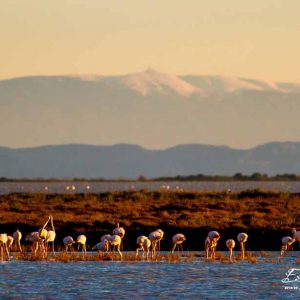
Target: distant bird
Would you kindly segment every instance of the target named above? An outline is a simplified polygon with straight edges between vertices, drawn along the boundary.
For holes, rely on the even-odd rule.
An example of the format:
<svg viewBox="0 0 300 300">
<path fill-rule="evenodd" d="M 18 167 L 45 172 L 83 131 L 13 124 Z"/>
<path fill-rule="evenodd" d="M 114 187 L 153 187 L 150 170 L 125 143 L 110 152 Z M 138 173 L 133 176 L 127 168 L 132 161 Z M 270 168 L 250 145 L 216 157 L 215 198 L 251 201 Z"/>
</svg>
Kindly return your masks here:
<svg viewBox="0 0 300 300">
<path fill-rule="evenodd" d="M 233 257 L 233 250 L 235 246 L 235 241 L 233 239 L 229 239 L 226 241 L 226 245 L 229 251 L 229 259 L 232 263 Z"/>
<path fill-rule="evenodd" d="M 136 243 L 141 247 L 136 249 L 136 256 L 138 256 L 138 252 L 141 251 L 143 251 L 143 258 L 145 253 L 146 253 L 146 255 L 147 259 L 150 253 L 151 242 L 149 238 L 143 235 L 138 237 Z"/>
<path fill-rule="evenodd" d="M 68 249 L 69 248 L 70 248 L 70 252 L 72 247 L 75 242 L 71 236 L 66 236 L 68 237 L 63 238 L 63 243 L 65 247 L 65 250 L 67 253 Z"/>
<path fill-rule="evenodd" d="M 174 253 L 174 249 L 175 251 L 176 247 L 178 247 L 178 251 L 181 246 L 181 251 L 183 251 L 182 243 L 186 240 L 185 236 L 183 234 L 179 233 L 177 234 L 175 234 L 172 238 L 173 246 L 171 252 Z"/>
<path fill-rule="evenodd" d="M 87 239 L 85 235 L 79 235 L 77 238 L 76 242 L 78 245 L 78 251 L 79 251 L 81 247 L 81 251 L 85 254 L 86 254 L 86 241 Z"/>
<path fill-rule="evenodd" d="M 245 243 L 248 239 L 248 234 L 244 233 L 240 233 L 237 235 L 237 239 L 240 244 L 241 254 L 241 259 L 244 259 L 245 255 Z"/>
<path fill-rule="evenodd" d="M 8 261 L 9 259 L 9 253 L 7 244 L 8 240 L 8 238 L 7 234 L 3 233 L 1 234 L 0 235 L 0 245 L 1 259 L 3 262 L 4 258 L 4 251 L 5 253 Z"/>
<path fill-rule="evenodd" d="M 28 234 L 27 234 L 25 238 L 25 241 L 28 241 L 32 243 L 32 254 L 36 255 L 39 248 L 40 243 L 41 239 L 40 240 L 39 232 L 32 232 Z"/>
<path fill-rule="evenodd" d="M 22 251 L 21 242 L 20 242 L 22 238 L 22 233 L 17 229 L 13 234 L 14 242 L 15 242 L 15 246 L 21 253 Z"/>
<path fill-rule="evenodd" d="M 122 259 L 122 254 L 120 250 L 120 246 L 122 241 L 121 237 L 118 235 L 113 235 L 110 240 L 109 243 L 110 241 L 110 243 L 113 247 L 113 251 L 115 251 L 115 249 L 116 249 L 121 259 Z"/>
<path fill-rule="evenodd" d="M 104 252 L 108 252 L 109 248 L 109 240 L 106 239 L 96 244 L 92 249 L 93 250 L 97 250 L 98 252 L 100 251 Z"/>
<path fill-rule="evenodd" d="M 53 254 L 55 253 L 54 248 L 54 243 L 56 236 L 55 227 L 54 229 L 53 220 L 53 216 L 50 216 L 51 226 L 52 230 L 49 230 L 47 233 L 46 240 L 45 238 L 46 254 L 48 251 L 48 243 L 52 243 L 52 250 Z"/>
<path fill-rule="evenodd" d="M 289 236 L 288 236 L 281 238 L 282 243 L 281 252 L 280 250 L 280 255 L 283 256 L 286 251 L 290 249 L 289 248 L 295 241 L 296 240 Z"/>
<path fill-rule="evenodd" d="M 14 240 L 13 237 L 8 235 L 7 238 L 7 246 L 10 253 Z"/>
<path fill-rule="evenodd" d="M 158 251 L 160 251 L 160 244 L 159 244 L 162 239 L 163 239 L 164 233 L 161 229 L 157 229 L 157 230 L 152 232 L 149 234 L 149 238 L 151 242 L 152 247 L 151 254 L 152 259 L 155 255 L 157 250 L 157 245 L 158 247 Z"/>
</svg>

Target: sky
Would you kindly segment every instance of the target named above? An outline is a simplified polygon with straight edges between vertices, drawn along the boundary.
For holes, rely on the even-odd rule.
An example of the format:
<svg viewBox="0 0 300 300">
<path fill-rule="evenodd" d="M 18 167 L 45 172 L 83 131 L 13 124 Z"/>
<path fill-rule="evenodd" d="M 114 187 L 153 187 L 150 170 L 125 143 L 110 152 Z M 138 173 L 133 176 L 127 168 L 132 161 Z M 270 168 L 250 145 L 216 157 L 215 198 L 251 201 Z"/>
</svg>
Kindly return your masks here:
<svg viewBox="0 0 300 300">
<path fill-rule="evenodd" d="M 289 82 L 300 82 L 300 20 L 299 16 L 300 0 L 183 0 L 45 0 L 41 1 L 31 0 L 1 0 L 0 21 L 0 79 L 32 75 L 98 74 L 107 75 L 124 74 L 143 70 L 150 67 L 170 74 L 223 75 Z"/>
</svg>

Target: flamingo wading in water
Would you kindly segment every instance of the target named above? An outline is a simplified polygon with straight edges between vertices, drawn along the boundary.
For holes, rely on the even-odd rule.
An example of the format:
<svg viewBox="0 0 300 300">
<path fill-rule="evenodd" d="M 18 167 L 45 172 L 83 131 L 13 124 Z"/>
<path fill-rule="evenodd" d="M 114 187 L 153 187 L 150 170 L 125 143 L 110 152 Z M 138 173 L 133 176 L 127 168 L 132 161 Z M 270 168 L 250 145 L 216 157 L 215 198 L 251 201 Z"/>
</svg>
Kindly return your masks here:
<svg viewBox="0 0 300 300">
<path fill-rule="evenodd" d="M 235 246 L 235 241 L 233 239 L 229 239 L 226 241 L 226 245 L 229 250 L 229 259 L 231 263 L 233 259 L 233 250 Z"/>
<path fill-rule="evenodd" d="M 175 234 L 172 238 L 173 246 L 171 251 L 173 254 L 177 246 L 178 247 L 178 251 L 181 246 L 181 250 L 183 253 L 183 249 L 182 244 L 186 239 L 184 235 L 180 233 L 177 234 Z"/>
<path fill-rule="evenodd" d="M 240 233 L 237 235 L 237 239 L 240 244 L 241 254 L 241 259 L 244 259 L 245 255 L 245 242 L 246 242 L 248 238 L 248 234 L 244 233 Z"/>
<path fill-rule="evenodd" d="M 136 242 L 140 247 L 136 249 L 136 256 L 138 256 L 138 252 L 141 251 L 143 251 L 143 258 L 145 253 L 146 252 L 147 259 L 150 253 L 151 242 L 149 238 L 143 235 L 138 237 Z"/>
<path fill-rule="evenodd" d="M 16 248 L 20 251 L 18 252 L 22 252 L 21 241 L 22 237 L 22 233 L 17 229 L 13 234 L 14 241 L 15 243 L 15 247 L 18 247 Z"/>
</svg>

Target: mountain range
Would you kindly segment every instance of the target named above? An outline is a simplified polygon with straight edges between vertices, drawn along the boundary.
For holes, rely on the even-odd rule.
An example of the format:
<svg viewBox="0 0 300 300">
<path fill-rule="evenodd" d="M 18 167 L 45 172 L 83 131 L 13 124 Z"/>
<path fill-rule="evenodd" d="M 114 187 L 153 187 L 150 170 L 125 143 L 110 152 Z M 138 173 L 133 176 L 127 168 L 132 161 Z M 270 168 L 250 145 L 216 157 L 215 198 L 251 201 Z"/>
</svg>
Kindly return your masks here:
<svg viewBox="0 0 300 300">
<path fill-rule="evenodd" d="M 80 144 L 48 146 L 29 148 L 15 149 L 4 147 L 0 147 L 0 177 L 15 178 L 101 178 L 109 179 L 126 178 L 134 179 L 142 175 L 151 178 L 155 177 L 198 174 L 215 175 L 232 175 L 236 173 L 251 174 L 257 172 L 270 175 L 289 173 L 300 174 L 300 143 L 284 142 L 286 143 L 269 143 L 246 150 L 233 149 L 226 146 L 214 146 L 197 144 L 181 145 L 162 150 L 149 150 L 136 145 L 121 144 L 109 146 L 79 145 Z"/>
<path fill-rule="evenodd" d="M 141 145 L 150 149 L 161 149 L 180 144 L 195 144 L 228 145 L 232 147 L 245 149 L 272 141 L 299 141 L 300 124 L 299 120 L 300 106 L 300 83 L 280 83 L 235 77 L 213 76 L 178 76 L 162 73 L 152 69 L 142 72 L 116 76 L 82 75 L 58 76 L 36 76 L 0 80 L 0 145 L 14 148 L 53 144 L 83 144 L 110 145 L 120 143 Z"/>
</svg>

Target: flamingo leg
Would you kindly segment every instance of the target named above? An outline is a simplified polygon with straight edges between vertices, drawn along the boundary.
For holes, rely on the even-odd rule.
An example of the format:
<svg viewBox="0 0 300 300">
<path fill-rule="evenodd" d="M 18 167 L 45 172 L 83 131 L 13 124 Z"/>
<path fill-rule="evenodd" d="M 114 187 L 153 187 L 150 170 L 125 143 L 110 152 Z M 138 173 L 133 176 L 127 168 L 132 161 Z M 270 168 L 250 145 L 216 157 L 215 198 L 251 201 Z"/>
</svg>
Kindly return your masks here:
<svg viewBox="0 0 300 300">
<path fill-rule="evenodd" d="M 178 244 L 174 243 L 172 248 L 171 251 L 172 255 L 173 254 L 176 248 L 176 245 Z"/>
</svg>

